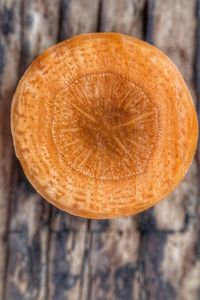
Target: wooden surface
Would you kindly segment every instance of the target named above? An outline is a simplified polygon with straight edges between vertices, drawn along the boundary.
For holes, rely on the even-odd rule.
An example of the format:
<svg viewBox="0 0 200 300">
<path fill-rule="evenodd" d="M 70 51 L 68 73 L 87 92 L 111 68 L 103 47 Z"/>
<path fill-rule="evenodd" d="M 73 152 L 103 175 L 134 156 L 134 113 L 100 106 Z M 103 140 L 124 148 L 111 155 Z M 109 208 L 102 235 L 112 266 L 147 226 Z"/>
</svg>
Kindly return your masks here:
<svg viewBox="0 0 200 300">
<path fill-rule="evenodd" d="M 16 85 L 21 75 L 33 59 L 49 45 L 79 33 L 99 31 L 116 31 L 133 35 L 145 39 L 159 47 L 176 63 L 188 84 L 197 107 L 197 99 L 200 94 L 200 5 L 199 0 L 50 0 L 0 0 L 0 300 L 61 300 L 65 299 L 78 300 L 200 300 L 200 191 L 199 187 L 200 169 L 199 151 L 185 179 L 169 198 L 150 210 L 137 216 L 109 221 L 90 221 L 68 215 L 54 208 L 40 197 L 28 183 L 14 155 L 11 138 L 9 122 L 10 106 Z"/>
</svg>

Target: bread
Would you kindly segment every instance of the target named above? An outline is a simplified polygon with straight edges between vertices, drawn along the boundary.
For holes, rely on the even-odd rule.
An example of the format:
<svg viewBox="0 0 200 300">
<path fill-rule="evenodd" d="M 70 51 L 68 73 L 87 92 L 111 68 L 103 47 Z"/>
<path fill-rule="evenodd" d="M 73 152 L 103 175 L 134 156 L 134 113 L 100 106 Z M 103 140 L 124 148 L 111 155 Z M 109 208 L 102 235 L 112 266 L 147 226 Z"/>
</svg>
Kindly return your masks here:
<svg viewBox="0 0 200 300">
<path fill-rule="evenodd" d="M 198 126 L 196 112 L 189 92 L 181 75 L 169 58 L 156 48 L 136 38 L 116 33 L 97 33 L 77 36 L 53 46 L 37 57 L 25 73 L 19 83 L 13 99 L 11 113 L 11 125 L 15 152 L 27 177 L 35 188 L 45 199 L 61 209 L 72 214 L 88 218 L 102 219 L 135 214 L 152 206 L 168 195 L 180 182 L 191 164 L 197 144 Z"/>
</svg>

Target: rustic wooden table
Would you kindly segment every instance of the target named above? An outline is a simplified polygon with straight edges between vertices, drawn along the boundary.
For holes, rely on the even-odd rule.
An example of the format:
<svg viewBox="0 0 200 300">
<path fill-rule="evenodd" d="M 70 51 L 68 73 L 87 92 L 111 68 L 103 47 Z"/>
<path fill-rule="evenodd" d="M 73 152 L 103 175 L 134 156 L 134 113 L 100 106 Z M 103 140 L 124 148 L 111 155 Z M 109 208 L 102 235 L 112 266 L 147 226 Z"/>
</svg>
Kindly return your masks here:
<svg viewBox="0 0 200 300">
<path fill-rule="evenodd" d="M 48 46 L 79 33 L 99 31 L 116 31 L 133 35 L 145 39 L 161 48 L 178 66 L 190 88 L 195 104 L 200 93 L 200 32 L 198 28 L 200 17 L 197 0 L 50 0 L 0 0 L 0 300 L 7 300 L 133 300 L 200 300 L 200 215 L 199 164 L 198 153 L 185 179 L 167 200 L 148 211 L 137 216 L 109 221 L 91 221 L 71 216 L 62 212 L 43 201 L 27 181 L 14 155 L 10 132 L 9 118 L 12 96 L 20 76 L 35 57 Z"/>
</svg>

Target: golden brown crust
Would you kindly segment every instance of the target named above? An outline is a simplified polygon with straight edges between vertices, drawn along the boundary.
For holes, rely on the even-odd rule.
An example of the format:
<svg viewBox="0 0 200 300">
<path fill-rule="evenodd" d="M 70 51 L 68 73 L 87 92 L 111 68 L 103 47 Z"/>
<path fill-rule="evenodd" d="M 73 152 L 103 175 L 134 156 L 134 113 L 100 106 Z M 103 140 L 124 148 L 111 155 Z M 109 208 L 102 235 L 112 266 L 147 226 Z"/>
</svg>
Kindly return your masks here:
<svg viewBox="0 0 200 300">
<path fill-rule="evenodd" d="M 33 62 L 20 81 L 13 99 L 11 115 L 11 125 L 15 151 L 27 177 L 39 193 L 52 204 L 72 214 L 90 218 L 101 219 L 134 214 L 152 206 L 172 191 L 184 176 L 193 158 L 196 149 L 198 130 L 197 118 L 190 94 L 182 77 L 172 62 L 160 51 L 154 47 L 137 39 L 117 33 L 98 33 L 83 35 L 67 40 L 48 49 Z"/>
</svg>

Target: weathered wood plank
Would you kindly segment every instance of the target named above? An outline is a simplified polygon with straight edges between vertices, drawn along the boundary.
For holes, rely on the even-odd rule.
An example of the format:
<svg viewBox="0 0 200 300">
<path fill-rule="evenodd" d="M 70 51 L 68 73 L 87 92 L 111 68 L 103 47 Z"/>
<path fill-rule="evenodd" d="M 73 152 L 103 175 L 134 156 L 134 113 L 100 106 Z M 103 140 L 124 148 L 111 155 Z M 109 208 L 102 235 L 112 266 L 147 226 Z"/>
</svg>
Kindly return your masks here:
<svg viewBox="0 0 200 300">
<path fill-rule="evenodd" d="M 6 294 L 5 299 L 25 300 L 32 299 L 42 300 L 46 299 L 48 294 L 47 285 L 48 252 L 49 234 L 50 206 L 46 202 L 42 201 L 40 196 L 33 190 L 23 174 L 18 164 L 15 164 L 14 168 L 15 180 L 12 187 L 13 190 L 10 217 L 9 236 L 8 241 L 9 249 L 8 266 L 7 271 Z M 16 1 L 11 12 L 22 19 L 16 19 L 13 26 L 22 26 L 19 39 L 21 50 L 19 62 L 19 66 L 15 66 L 15 70 L 20 76 L 30 63 L 43 49 L 56 42 L 58 32 L 59 0 L 47 1 L 29 1 Z M 14 55 L 16 50 L 13 44 L 13 48 L 11 53 L 9 59 Z M 21 10 L 15 13 L 14 8 L 18 4 Z"/>
<path fill-rule="evenodd" d="M 153 41 L 154 35 L 154 23 L 155 15 L 154 17 L 155 9 L 155 1 L 157 0 L 148 0 L 146 3 L 146 17 L 144 18 L 145 26 L 145 40 L 152 44 L 154 44 L 154 39 Z"/>
<path fill-rule="evenodd" d="M 133 35 L 141 38 L 143 31 L 143 21 L 144 14 L 143 14 L 145 2 L 144 0 L 136 1 L 138 0 L 123 0 L 125 1 L 117 0 L 102 0 L 102 10 L 100 24 L 100 31 L 119 32 L 126 34 Z"/>
<path fill-rule="evenodd" d="M 198 98 L 197 105 L 198 119 L 200 123 L 200 100 L 199 102 L 200 96 L 200 0 L 197 0 L 197 16 L 198 20 L 197 25 L 197 52 L 195 64 L 195 73 L 197 96 Z M 197 270 L 197 277 L 200 268 L 199 264 L 200 258 L 200 205 L 199 203 L 197 210 L 197 216 L 198 220 L 196 224 L 197 235 L 197 239 L 195 242 L 195 247 L 194 252 L 195 254 L 195 258 L 197 258 L 197 262 L 195 262 L 196 266 L 198 266 L 194 269 Z M 197 172 L 198 176 L 198 180 L 200 177 L 200 138 L 198 142 L 197 157 L 197 164 L 198 168 Z M 198 296 L 200 299 L 200 288 L 198 288 Z M 199 279 L 197 283 L 198 285 L 199 283 Z"/>
<path fill-rule="evenodd" d="M 76 217 L 71 216 L 54 208 L 51 223 L 51 229 L 49 249 L 49 270 L 48 279 L 49 300 L 60 300 L 64 299 L 77 300 L 88 300 L 87 296 L 89 292 L 90 287 L 88 283 L 89 272 L 88 258 L 90 243 L 90 221 Z M 75 0 L 71 1 L 62 1 L 62 11 L 60 19 L 59 39 L 65 39 L 77 34 L 98 31 L 99 1 L 87 0 Z"/>
<path fill-rule="evenodd" d="M 184 181 L 180 185 L 169 197 L 147 213 L 141 215 L 140 226 L 142 236 L 141 243 L 141 259 L 143 282 L 146 288 L 142 293 L 143 299 L 176 299 L 180 300 L 199 299 L 199 294 L 200 282 L 194 278 L 200 275 L 200 265 L 195 252 L 196 242 L 198 239 L 198 219 L 197 210 L 199 194 L 197 171 L 197 164 L 194 162 Z M 157 0 L 155 3 L 152 24 L 154 24 L 152 40 L 160 48 L 174 61 L 179 68 L 188 84 L 193 96 L 196 101 L 194 86 L 194 63 L 196 44 L 195 36 L 196 32 L 196 1 L 181 0 L 177 1 L 170 0 L 166 1 Z"/>
<path fill-rule="evenodd" d="M 110 300 L 115 299 L 120 300 L 124 299 L 128 300 L 135 299 L 139 299 L 139 293 L 141 289 L 138 274 L 138 263 L 140 244 L 140 234 L 137 227 L 137 217 L 121 218 L 109 221 L 91 221 L 90 236 L 91 242 L 89 257 L 89 282 L 90 290 L 87 298 L 83 300 Z M 143 37 L 143 19 L 144 1 L 124 1 L 106 0 L 102 2 L 100 18 L 100 27 L 102 31 L 118 31 L 122 33 Z"/>
<path fill-rule="evenodd" d="M 57 300 L 68 299 L 72 300 L 81 299 L 82 295 L 82 285 L 83 275 L 87 280 L 87 274 L 85 274 L 85 264 L 87 264 L 88 241 L 87 220 L 70 216 L 65 213 L 58 210 L 54 209 L 51 224 L 51 235 L 49 247 L 49 281 L 48 285 L 49 293 L 49 299 Z"/>
<path fill-rule="evenodd" d="M 10 1 L 1 1 L 0 6 L 0 258 L 0 299 L 4 299 L 5 283 L 6 276 L 7 258 L 8 249 L 7 248 L 7 233 L 9 209 L 10 202 L 12 174 L 13 152 L 10 130 L 10 122 L 9 113 L 12 95 L 15 88 L 18 76 L 18 67 L 20 56 L 20 50 L 21 46 L 20 41 L 21 28 L 20 23 L 20 11 L 21 7 L 20 2 L 14 0 Z"/>
<path fill-rule="evenodd" d="M 60 31 L 59 38 L 62 40 L 69 38 L 75 35 L 85 33 L 98 31 L 98 17 L 99 12 L 100 0 L 92 1 L 94 0 L 62 0 L 60 15 Z"/>
<path fill-rule="evenodd" d="M 200 0 L 197 0 L 197 16 L 198 20 L 197 25 L 197 52 L 195 64 L 196 78 L 196 83 L 197 95 L 199 99 L 200 97 Z M 198 165 L 198 169 L 200 169 L 200 138 L 198 141 L 198 149 L 197 153 Z M 200 121 L 200 101 L 197 101 L 197 106 L 198 118 Z"/>
<path fill-rule="evenodd" d="M 99 222 L 93 222 L 91 230 L 92 234 L 91 242 L 90 265 L 90 284 L 91 290 L 88 299 L 96 300 L 96 299 L 100 300 L 125 299 L 129 300 L 134 299 L 139 299 L 140 284 L 138 276 L 138 260 L 140 245 L 140 236 L 138 231 L 136 218 L 129 217 L 127 218 L 122 218 L 110 221 L 111 222 L 104 221 L 104 226 Z"/>
</svg>

